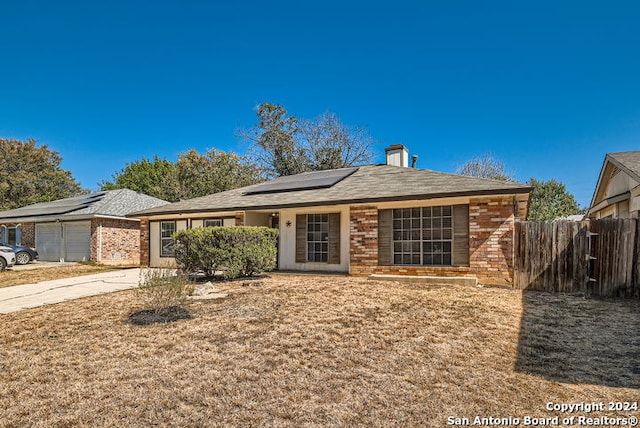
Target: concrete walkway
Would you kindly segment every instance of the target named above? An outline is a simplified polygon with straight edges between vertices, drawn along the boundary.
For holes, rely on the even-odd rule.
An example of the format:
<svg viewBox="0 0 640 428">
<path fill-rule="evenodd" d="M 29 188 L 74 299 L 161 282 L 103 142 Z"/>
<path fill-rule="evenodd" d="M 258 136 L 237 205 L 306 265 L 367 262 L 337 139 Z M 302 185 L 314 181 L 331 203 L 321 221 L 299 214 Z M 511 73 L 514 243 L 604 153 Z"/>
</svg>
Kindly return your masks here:
<svg viewBox="0 0 640 428">
<path fill-rule="evenodd" d="M 41 282 L 34 284 L 19 285 L 0 288 L 0 314 L 12 312 L 80 298 L 130 289 L 137 287 L 141 269 L 135 268 L 82 276 Z"/>
</svg>

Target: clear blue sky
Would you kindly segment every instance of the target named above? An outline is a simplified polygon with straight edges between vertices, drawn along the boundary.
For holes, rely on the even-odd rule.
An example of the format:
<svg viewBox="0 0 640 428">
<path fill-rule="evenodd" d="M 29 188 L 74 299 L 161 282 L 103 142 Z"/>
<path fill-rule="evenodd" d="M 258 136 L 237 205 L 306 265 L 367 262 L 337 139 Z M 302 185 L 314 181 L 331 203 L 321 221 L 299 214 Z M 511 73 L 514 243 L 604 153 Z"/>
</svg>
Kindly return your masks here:
<svg viewBox="0 0 640 428">
<path fill-rule="evenodd" d="M 346 124 L 366 126 L 378 142 L 376 162 L 383 162 L 385 146 L 401 142 L 420 158 L 417 166 L 451 173 L 468 159 L 489 152 L 504 162 L 518 180 L 554 178 L 565 183 L 582 206 L 589 203 L 605 153 L 640 149 L 640 3 L 632 1 L 328 1 L 316 2 L 294 1 L 40 1 L 22 0 L 0 2 L 0 137 L 23 139 L 31 137 L 61 153 L 64 165 L 84 187 L 97 190 L 98 184 L 130 162 L 157 154 L 172 160 L 190 147 L 202 151 L 211 147 L 243 154 L 248 146 L 236 137 L 236 130 L 256 123 L 254 108 L 263 101 L 280 103 L 297 117 L 312 118 L 326 111 L 335 112 Z"/>
</svg>

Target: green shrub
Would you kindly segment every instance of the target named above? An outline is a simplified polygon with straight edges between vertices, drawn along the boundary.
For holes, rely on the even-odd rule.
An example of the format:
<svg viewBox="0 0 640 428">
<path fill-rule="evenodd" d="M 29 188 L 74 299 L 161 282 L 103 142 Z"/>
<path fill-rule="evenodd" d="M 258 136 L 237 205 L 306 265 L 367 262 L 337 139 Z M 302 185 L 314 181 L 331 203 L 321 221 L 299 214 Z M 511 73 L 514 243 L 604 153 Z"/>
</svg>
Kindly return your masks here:
<svg viewBox="0 0 640 428">
<path fill-rule="evenodd" d="M 160 314 L 174 307 L 183 305 L 186 301 L 188 296 L 193 292 L 193 285 L 185 275 L 180 275 L 175 270 L 169 269 L 147 269 L 141 271 L 140 278 L 137 291 L 147 302 L 156 313 Z"/>
<path fill-rule="evenodd" d="M 221 271 L 226 278 L 230 279 L 250 276 L 275 269 L 277 262 L 277 244 L 278 230 L 265 227 L 233 226 L 231 227 L 212 227 L 191 229 L 180 231 L 174 234 L 175 243 L 175 257 L 180 269 L 186 272 L 203 271 L 209 273 L 213 271 Z"/>
</svg>

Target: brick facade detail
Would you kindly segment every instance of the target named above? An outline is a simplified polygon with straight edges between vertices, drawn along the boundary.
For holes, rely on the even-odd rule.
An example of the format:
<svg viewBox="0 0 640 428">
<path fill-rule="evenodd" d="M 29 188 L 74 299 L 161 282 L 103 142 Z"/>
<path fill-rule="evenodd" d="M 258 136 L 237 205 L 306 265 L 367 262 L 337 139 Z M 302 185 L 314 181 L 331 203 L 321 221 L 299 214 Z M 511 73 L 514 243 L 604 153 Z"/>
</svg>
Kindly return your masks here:
<svg viewBox="0 0 640 428">
<path fill-rule="evenodd" d="M 35 248 L 35 231 L 36 227 L 34 222 L 29 222 L 27 223 L 22 223 L 21 232 L 21 245 L 33 248 Z"/>
<path fill-rule="evenodd" d="M 513 197 L 471 198 L 469 206 L 469 240 L 470 262 L 468 267 L 378 266 L 378 208 L 374 206 L 350 206 L 350 275 L 388 274 L 426 276 L 453 276 L 476 277 L 480 283 L 487 284 L 512 285 L 513 281 L 513 251 L 515 208 Z"/>
<path fill-rule="evenodd" d="M 376 268 L 378 264 L 378 211 L 376 206 L 352 206 L 350 209 L 350 273 L 354 275 L 364 275 L 372 273 Z"/>
<path fill-rule="evenodd" d="M 141 254 L 140 223 L 136 221 L 98 218 L 91 219 L 91 260 L 98 263 L 106 265 L 139 266 L 141 259 Z"/>
<path fill-rule="evenodd" d="M 470 221 L 469 225 L 470 265 L 473 272 L 481 283 L 508 285 L 513 285 L 513 274 L 514 258 L 513 245 L 514 239 L 515 205 L 512 197 L 495 197 L 493 198 L 483 198 L 471 199 L 469 210 Z"/>
</svg>

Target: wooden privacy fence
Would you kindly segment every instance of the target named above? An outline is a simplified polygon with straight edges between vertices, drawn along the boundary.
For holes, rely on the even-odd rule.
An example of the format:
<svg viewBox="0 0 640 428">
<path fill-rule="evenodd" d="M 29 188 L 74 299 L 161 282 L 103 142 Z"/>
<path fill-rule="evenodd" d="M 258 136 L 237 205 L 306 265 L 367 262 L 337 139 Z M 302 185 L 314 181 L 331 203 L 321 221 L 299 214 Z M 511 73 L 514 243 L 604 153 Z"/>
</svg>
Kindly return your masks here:
<svg viewBox="0 0 640 428">
<path fill-rule="evenodd" d="M 516 288 L 561 292 L 583 292 L 593 296 L 640 298 L 640 268 L 638 255 L 640 251 L 640 222 L 636 219 L 602 219 L 579 222 L 562 221 L 554 222 L 519 222 L 515 223 L 514 260 L 514 280 Z"/>
</svg>

